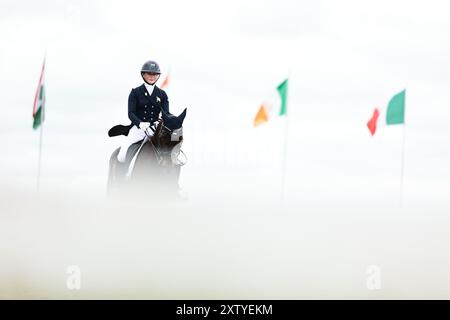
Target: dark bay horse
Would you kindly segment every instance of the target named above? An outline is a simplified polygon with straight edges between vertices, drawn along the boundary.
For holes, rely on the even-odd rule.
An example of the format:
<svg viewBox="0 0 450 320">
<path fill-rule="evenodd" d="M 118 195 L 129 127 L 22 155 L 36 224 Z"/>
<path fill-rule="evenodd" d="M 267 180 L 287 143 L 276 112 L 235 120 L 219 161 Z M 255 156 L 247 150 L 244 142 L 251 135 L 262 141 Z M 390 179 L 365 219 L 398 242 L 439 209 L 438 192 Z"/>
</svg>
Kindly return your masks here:
<svg viewBox="0 0 450 320">
<path fill-rule="evenodd" d="M 109 163 L 108 188 L 108 195 L 116 191 L 138 194 L 153 195 L 157 198 L 178 196 L 179 186 L 178 181 L 181 167 L 184 163 L 179 160 L 182 152 L 181 147 L 183 139 L 182 125 L 186 114 L 186 109 L 178 116 L 171 115 L 162 112 L 162 117 L 158 122 L 152 136 L 148 135 L 145 140 L 136 144 L 129 149 L 127 153 L 127 162 L 121 163 L 116 159 L 120 148 L 116 149 L 111 155 Z M 121 134 L 127 134 L 130 127 L 116 126 L 110 130 L 110 136 Z M 111 134 L 112 131 L 120 132 L 119 127 L 124 128 L 129 128 L 123 133 L 115 133 Z"/>
</svg>

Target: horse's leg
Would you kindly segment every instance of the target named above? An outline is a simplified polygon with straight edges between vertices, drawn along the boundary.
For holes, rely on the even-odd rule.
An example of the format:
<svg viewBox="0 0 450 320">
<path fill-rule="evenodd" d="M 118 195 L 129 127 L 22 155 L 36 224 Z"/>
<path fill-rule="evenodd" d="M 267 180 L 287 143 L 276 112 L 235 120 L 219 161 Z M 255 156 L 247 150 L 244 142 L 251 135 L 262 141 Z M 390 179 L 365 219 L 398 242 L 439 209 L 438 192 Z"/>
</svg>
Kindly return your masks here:
<svg viewBox="0 0 450 320">
<path fill-rule="evenodd" d="M 117 156 L 121 148 L 117 148 L 112 154 L 109 161 L 109 168 L 107 186 L 107 194 L 110 195 L 118 186 L 121 179 L 119 176 L 121 172 L 118 168 L 122 164 L 117 160 Z"/>
<path fill-rule="evenodd" d="M 175 169 L 176 175 L 175 173 L 176 177 L 175 179 L 177 188 L 181 188 L 179 186 L 179 179 L 181 170 L 181 166 L 176 166 Z"/>
<path fill-rule="evenodd" d="M 133 169 L 131 173 L 130 181 L 133 185 L 137 192 L 144 192 L 148 196 L 153 191 L 159 191 L 160 181 L 160 170 L 154 148 L 148 141 L 142 147 L 139 153 L 136 157 Z"/>
<path fill-rule="evenodd" d="M 177 196 L 180 200 L 185 200 L 187 199 L 187 195 L 185 191 L 180 187 L 179 180 L 180 175 L 181 171 L 181 166 L 175 166 L 174 169 L 174 190 Z"/>
<path fill-rule="evenodd" d="M 180 191 L 181 189 L 179 185 L 180 166 L 175 166 L 169 165 L 171 166 L 161 167 L 159 171 L 160 187 L 163 191 L 166 196 L 171 199 L 176 199 L 180 197 Z"/>
</svg>

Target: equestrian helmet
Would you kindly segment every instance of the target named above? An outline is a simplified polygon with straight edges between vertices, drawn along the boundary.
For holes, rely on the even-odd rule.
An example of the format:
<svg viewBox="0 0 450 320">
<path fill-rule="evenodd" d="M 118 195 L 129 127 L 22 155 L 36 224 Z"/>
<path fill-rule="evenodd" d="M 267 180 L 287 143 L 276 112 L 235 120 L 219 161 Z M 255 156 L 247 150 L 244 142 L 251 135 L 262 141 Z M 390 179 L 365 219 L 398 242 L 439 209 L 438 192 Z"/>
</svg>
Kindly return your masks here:
<svg viewBox="0 0 450 320">
<path fill-rule="evenodd" d="M 145 72 L 160 74 L 161 74 L 160 68 L 157 62 L 151 60 L 146 62 L 145 62 L 141 69 L 141 74 Z"/>
</svg>

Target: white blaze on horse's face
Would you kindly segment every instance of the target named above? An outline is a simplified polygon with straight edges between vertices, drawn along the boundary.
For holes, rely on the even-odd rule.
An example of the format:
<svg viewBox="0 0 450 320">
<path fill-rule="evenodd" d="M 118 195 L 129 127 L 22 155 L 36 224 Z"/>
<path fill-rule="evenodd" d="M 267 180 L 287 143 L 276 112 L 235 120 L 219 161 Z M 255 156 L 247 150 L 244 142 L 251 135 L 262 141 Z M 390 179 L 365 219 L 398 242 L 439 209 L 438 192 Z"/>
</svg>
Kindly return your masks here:
<svg viewBox="0 0 450 320">
<path fill-rule="evenodd" d="M 182 128 L 178 128 L 180 129 L 176 129 L 172 131 L 171 136 L 171 141 L 180 141 L 180 137 L 181 137 L 183 133 Z"/>
</svg>

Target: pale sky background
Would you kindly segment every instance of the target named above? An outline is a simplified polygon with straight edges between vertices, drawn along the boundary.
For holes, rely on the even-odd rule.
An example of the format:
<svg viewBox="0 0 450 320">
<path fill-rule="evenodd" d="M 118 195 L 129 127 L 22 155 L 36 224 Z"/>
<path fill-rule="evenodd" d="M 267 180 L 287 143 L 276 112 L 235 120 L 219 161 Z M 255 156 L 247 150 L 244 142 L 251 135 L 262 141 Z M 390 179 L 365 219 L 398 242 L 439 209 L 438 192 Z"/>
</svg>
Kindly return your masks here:
<svg viewBox="0 0 450 320">
<path fill-rule="evenodd" d="M 109 156 L 119 143 L 120 138 L 107 139 L 106 130 L 118 123 L 127 123 L 127 99 L 130 89 L 142 84 L 138 69 L 148 59 L 158 60 L 165 74 L 171 71 L 171 84 L 168 90 L 171 112 L 177 114 L 187 107 L 184 149 L 190 160 L 182 172 L 181 184 L 193 196 L 201 197 L 203 186 L 216 182 L 220 187 L 232 187 L 234 179 L 245 179 L 249 187 L 255 183 L 276 198 L 280 190 L 286 119 L 282 118 L 256 129 L 252 128 L 253 118 L 260 105 L 283 79 L 289 76 L 288 129 L 286 195 L 292 199 L 313 199 L 331 196 L 351 202 L 352 198 L 381 199 L 387 203 L 397 203 L 399 192 L 403 126 L 383 127 L 387 103 L 393 95 L 407 88 L 405 146 L 405 196 L 413 201 L 423 196 L 428 201 L 446 203 L 450 182 L 449 115 L 450 96 L 446 90 L 450 77 L 450 44 L 447 40 L 450 28 L 446 1 L 274 1 L 127 1 L 2 1 L 0 5 L 0 77 L 2 112 L 0 135 L 4 152 L 0 174 L 4 183 L 32 189 L 35 183 L 37 165 L 39 133 L 31 129 L 32 104 L 43 57 L 47 53 L 46 87 L 47 99 L 42 161 L 42 188 L 82 189 L 88 184 L 100 193 L 104 191 Z M 374 138 L 365 126 L 375 106 L 381 109 L 380 129 Z"/>
<path fill-rule="evenodd" d="M 108 1 L 104 0 L 42 1 L 0 0 L 0 141 L 2 148 L 0 172 L 0 236 L 0 297 L 63 298 L 97 297 L 198 298 L 449 298 L 450 277 L 449 240 L 450 140 L 450 26 L 448 1 L 365 0 L 173 1 Z M 149 58 L 160 62 L 164 77 L 170 69 L 171 81 L 168 91 L 171 113 L 178 114 L 187 106 L 183 148 L 189 159 L 179 180 L 189 199 L 184 206 L 151 208 L 151 197 L 140 203 L 118 203 L 105 198 L 109 156 L 120 143 L 120 138 L 107 138 L 107 130 L 117 123 L 128 124 L 127 101 L 131 88 L 141 85 L 140 67 Z M 34 201 L 38 153 L 39 131 L 32 131 L 32 104 L 45 52 L 47 101 L 43 137 L 41 201 Z M 253 129 L 253 119 L 261 103 L 275 94 L 275 87 L 288 76 L 289 80 L 288 116 Z M 384 126 L 385 109 L 391 97 L 406 88 L 406 126 Z M 68 291 L 65 286 L 67 265 L 81 265 L 84 278 L 82 293 Z M 383 268 L 383 290 L 374 292 L 366 288 L 367 267 L 374 264 Z M 376 106 L 381 112 L 378 131 L 373 138 L 365 126 Z M 279 204 L 285 141 L 287 145 L 285 203 Z M 400 173 L 404 136 L 404 203 L 400 209 Z"/>
</svg>

